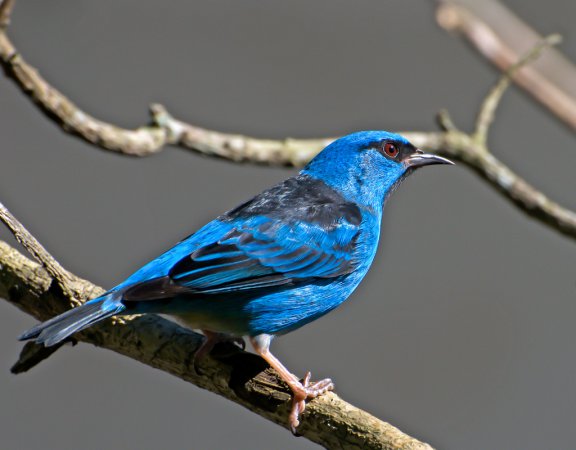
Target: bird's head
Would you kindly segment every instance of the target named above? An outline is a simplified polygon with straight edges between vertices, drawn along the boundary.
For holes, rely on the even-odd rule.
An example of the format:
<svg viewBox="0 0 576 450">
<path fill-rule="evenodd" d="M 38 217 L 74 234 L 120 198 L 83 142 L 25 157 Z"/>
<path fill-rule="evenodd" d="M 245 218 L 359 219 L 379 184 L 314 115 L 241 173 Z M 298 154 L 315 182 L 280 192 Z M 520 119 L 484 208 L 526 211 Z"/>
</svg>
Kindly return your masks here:
<svg viewBox="0 0 576 450">
<path fill-rule="evenodd" d="M 431 154 L 425 153 L 414 146 L 406 139 L 400 135 L 384 131 L 363 131 L 347 135 L 335 141 L 329 145 L 321 152 L 303 169 L 303 173 L 322 180 L 340 192 L 351 201 L 375 208 L 380 208 L 388 195 L 401 180 L 415 169 L 423 166 L 437 164 L 454 164 L 447 159 Z"/>
</svg>

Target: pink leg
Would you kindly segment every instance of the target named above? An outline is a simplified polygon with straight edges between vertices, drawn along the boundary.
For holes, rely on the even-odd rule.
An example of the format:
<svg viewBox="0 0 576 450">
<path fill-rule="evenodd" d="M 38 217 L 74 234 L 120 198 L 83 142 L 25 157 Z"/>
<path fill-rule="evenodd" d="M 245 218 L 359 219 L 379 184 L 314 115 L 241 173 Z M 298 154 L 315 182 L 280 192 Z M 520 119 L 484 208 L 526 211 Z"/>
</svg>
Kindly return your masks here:
<svg viewBox="0 0 576 450">
<path fill-rule="evenodd" d="M 231 342 L 237 344 L 243 351 L 245 348 L 245 341 L 241 338 L 234 337 L 221 333 L 213 332 L 209 330 L 201 330 L 205 337 L 204 341 L 193 357 L 193 367 L 196 373 L 200 374 L 198 363 L 200 361 L 209 354 L 217 343 L 222 342 Z"/>
<path fill-rule="evenodd" d="M 297 377 L 288 371 L 280 361 L 270 352 L 269 348 L 272 337 L 268 335 L 260 335 L 255 337 L 251 337 L 250 340 L 256 352 L 267 361 L 269 365 L 273 368 L 288 385 L 293 393 L 293 400 L 291 412 L 289 418 L 290 427 L 294 435 L 299 424 L 299 416 L 305 409 L 307 399 L 315 398 L 325 393 L 334 389 L 334 384 L 331 379 L 326 379 L 310 384 L 311 373 L 307 372 L 302 384 Z"/>
</svg>

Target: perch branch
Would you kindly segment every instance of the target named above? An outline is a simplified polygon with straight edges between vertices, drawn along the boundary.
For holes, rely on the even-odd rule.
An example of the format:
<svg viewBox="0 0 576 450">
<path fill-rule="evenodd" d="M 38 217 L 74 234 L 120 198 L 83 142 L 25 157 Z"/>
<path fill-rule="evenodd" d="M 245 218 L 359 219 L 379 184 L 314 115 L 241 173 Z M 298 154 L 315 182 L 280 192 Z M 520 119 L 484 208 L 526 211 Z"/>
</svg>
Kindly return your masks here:
<svg viewBox="0 0 576 450">
<path fill-rule="evenodd" d="M 197 375 L 192 366 L 192 355 L 200 347 L 203 337 L 158 316 L 147 315 L 115 318 L 77 334 L 78 340 L 111 350 L 173 375 L 198 386 L 221 395 L 286 428 L 291 401 L 290 391 L 260 357 L 225 344 L 215 348 L 211 358 L 206 358 L 202 364 L 202 375 Z M 433 450 L 430 446 L 403 433 L 393 426 L 344 401 L 334 393 L 329 393 L 310 402 L 302 418 L 302 424 L 298 430 L 301 435 L 327 448 L 335 449 Z M 40 320 L 45 320 L 71 307 L 71 299 L 61 292 L 51 289 L 51 276 L 43 267 L 25 257 L 4 242 L 0 242 L 0 295 L 18 308 Z M 81 285 L 82 298 L 87 299 L 104 291 L 83 279 Z M 28 347 L 13 370 L 19 371 L 26 370 L 30 357 Z M 33 366 L 43 356 L 40 350 L 33 348 Z"/>
</svg>

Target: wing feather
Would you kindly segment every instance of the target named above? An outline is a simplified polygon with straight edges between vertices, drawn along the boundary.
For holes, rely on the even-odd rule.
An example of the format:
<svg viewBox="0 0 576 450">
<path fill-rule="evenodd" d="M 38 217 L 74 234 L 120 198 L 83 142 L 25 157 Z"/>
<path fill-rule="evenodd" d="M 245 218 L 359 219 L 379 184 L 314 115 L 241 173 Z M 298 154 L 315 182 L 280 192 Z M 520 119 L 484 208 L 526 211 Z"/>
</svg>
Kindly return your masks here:
<svg viewBox="0 0 576 450">
<path fill-rule="evenodd" d="M 317 184 L 310 185 L 311 181 L 290 179 L 284 183 L 223 216 L 207 226 L 207 230 L 223 230 L 218 234 L 207 233 L 211 239 L 198 246 L 193 243 L 196 235 L 191 236 L 181 243 L 192 246 L 189 254 L 175 252 L 176 259 L 171 263 L 165 256 L 160 257 L 163 265 L 169 264 L 166 271 L 155 278 L 141 279 L 136 284 L 128 286 L 124 294 L 124 300 L 152 300 L 182 294 L 216 294 L 251 291 L 345 275 L 353 271 L 357 265 L 354 257 L 361 224 L 361 211 L 354 205 L 345 201 L 326 186 Z M 311 192 L 319 198 L 308 198 Z"/>
</svg>

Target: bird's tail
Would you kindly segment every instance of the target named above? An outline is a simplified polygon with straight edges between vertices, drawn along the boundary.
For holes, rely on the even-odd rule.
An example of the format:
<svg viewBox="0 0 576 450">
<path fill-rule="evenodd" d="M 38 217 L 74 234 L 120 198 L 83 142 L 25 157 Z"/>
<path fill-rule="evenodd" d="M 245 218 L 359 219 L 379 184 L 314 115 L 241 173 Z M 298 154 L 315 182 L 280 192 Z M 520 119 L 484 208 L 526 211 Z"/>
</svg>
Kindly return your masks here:
<svg viewBox="0 0 576 450">
<path fill-rule="evenodd" d="M 113 298 L 111 293 L 89 301 L 82 305 L 72 309 L 49 320 L 39 324 L 22 334 L 18 339 L 23 340 L 35 339 L 36 343 L 43 344 L 47 347 L 57 344 L 69 336 L 98 322 L 121 312 L 126 308 L 120 301 Z"/>
</svg>

